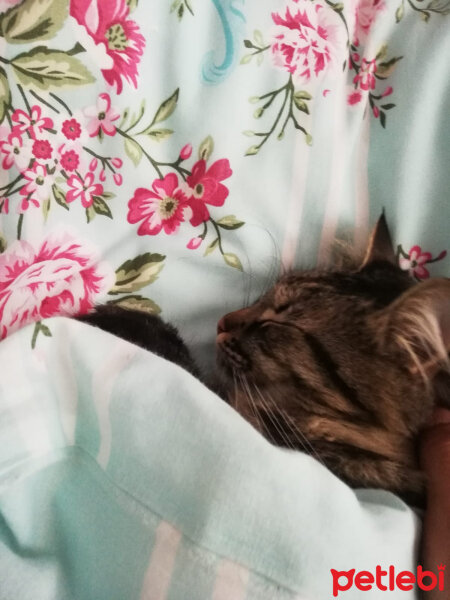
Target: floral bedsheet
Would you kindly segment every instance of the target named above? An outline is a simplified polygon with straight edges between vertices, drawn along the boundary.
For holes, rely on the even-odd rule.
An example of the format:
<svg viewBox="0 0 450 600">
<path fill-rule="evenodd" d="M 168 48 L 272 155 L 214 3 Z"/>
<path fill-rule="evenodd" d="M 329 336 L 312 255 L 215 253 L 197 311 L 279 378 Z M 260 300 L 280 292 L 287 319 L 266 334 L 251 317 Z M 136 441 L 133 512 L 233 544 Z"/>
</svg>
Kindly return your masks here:
<svg viewBox="0 0 450 600">
<path fill-rule="evenodd" d="M 47 320 L 52 337 L 42 337 L 33 353 L 28 348 L 33 325 L 23 328 L 0 343 L 0 568 L 0 600 L 330 600 L 335 592 L 347 600 L 362 600 L 355 572 L 395 567 L 395 572 L 415 570 L 420 523 L 416 515 L 392 494 L 377 490 L 351 490 L 313 457 L 270 445 L 247 421 L 182 368 L 111 335 L 74 320 L 60 317 Z M 389 599 L 417 600 L 417 591 L 407 584 L 387 592 Z M 379 598 L 379 588 L 374 585 L 363 597 Z"/>
<path fill-rule="evenodd" d="M 199 356 L 208 356 L 218 316 L 255 298 L 284 267 L 327 265 L 335 236 L 347 237 L 358 249 L 364 246 L 369 228 L 384 207 L 397 244 L 400 265 L 422 280 L 432 274 L 448 274 L 449 174 L 449 0 L 347 0 L 343 2 L 328 0 L 152 0 L 0 0 L 0 321 L 2 338 L 27 323 L 35 322 L 33 347 L 41 334 L 52 335 L 45 321 L 49 316 L 86 312 L 97 302 L 108 301 L 161 313 L 176 324 Z"/>
<path fill-rule="evenodd" d="M 384 208 L 396 243 L 399 265 L 418 279 L 449 274 L 450 173 L 449 0 L 0 0 L 0 329 L 2 362 L 0 408 L 3 569 L 0 596 L 62 598 L 180 598 L 191 588 L 198 598 L 328 598 L 331 587 L 322 574 L 330 569 L 368 568 L 367 556 L 412 568 L 418 525 L 410 510 L 389 495 L 354 494 L 308 457 L 272 448 L 244 421 L 184 371 L 140 350 L 133 358 L 129 345 L 74 321 L 50 318 L 87 311 L 105 301 L 159 313 L 176 325 L 201 362 L 210 361 L 217 318 L 257 297 L 283 269 L 332 263 L 334 238 L 342 236 L 363 250 L 370 227 Z M 143 399 L 142 385 L 153 393 Z"/>
</svg>

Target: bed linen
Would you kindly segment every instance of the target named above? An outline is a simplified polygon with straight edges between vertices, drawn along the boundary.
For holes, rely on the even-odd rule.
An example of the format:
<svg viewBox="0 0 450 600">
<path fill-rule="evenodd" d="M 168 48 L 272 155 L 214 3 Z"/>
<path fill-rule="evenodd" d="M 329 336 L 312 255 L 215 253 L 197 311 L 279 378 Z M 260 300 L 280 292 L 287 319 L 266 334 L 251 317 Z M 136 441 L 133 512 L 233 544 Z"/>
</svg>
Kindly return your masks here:
<svg viewBox="0 0 450 600">
<path fill-rule="evenodd" d="M 449 275 L 448 242 L 450 218 L 450 151 L 449 2 L 445 0 L 348 0 L 341 2 L 321 0 L 119 0 L 0 0 L 0 318 L 1 352 L 13 338 L 23 344 L 20 355 L 12 349 L 10 362 L 33 361 L 51 344 L 73 343 L 72 326 L 61 336 L 53 316 L 89 311 L 95 303 L 108 301 L 161 314 L 176 325 L 205 371 L 212 367 L 215 324 L 220 316 L 257 298 L 283 269 L 331 264 L 335 237 L 345 238 L 362 251 L 370 228 L 384 208 L 395 243 L 400 266 L 420 281 L 432 275 Z M 400 545 L 409 569 L 418 527 L 410 513 L 396 504 L 387 511 L 403 534 L 377 520 L 373 530 L 386 549 Z M 74 479 L 81 450 L 63 450 L 58 464 L 73 466 Z M 214 407 L 215 442 L 221 447 L 223 413 Z M 288 578 L 286 585 L 294 591 L 326 593 Z M 87 352 L 86 371 L 99 369 L 102 355 Z M 1 389 L 13 405 L 19 378 Z M 384 499 L 368 500 L 374 513 L 384 515 Z M 29 561 L 13 543 L 16 567 Z M 46 563 L 38 557 L 33 564 L 45 579 Z M 240 424 L 239 442 L 245 446 L 250 432 Z M 16 432 L 1 421 L 2 433 L 12 440 Z M 207 586 L 197 593 L 198 600 L 211 597 Z M 144 467 L 154 468 L 153 455 L 145 455 Z M 348 515 L 345 501 L 332 514 Z M 42 598 L 54 597 L 44 584 Z M 133 456 L 127 467 L 136 476 Z M 80 385 L 79 399 L 90 392 Z M 92 344 L 103 343 L 98 331 Z M 245 597 L 258 597 L 255 587 Z"/>
<path fill-rule="evenodd" d="M 449 178 L 449 3 L 445 0 L 384 2 L 375 0 L 332 2 L 305 0 L 164 1 L 2 0 L 0 25 L 1 213 L 2 250 L 0 318 L 3 336 L 24 324 L 58 314 L 85 311 L 98 301 L 111 300 L 159 311 L 178 326 L 201 360 L 208 361 L 217 318 L 257 297 L 284 268 L 325 265 L 332 260 L 333 239 L 340 235 L 363 249 L 369 230 L 384 207 L 403 267 L 420 279 L 432 274 L 448 274 Z M 26 303 L 14 296 L 29 293 L 28 271 L 36 261 L 46 265 Z M 66 265 L 71 274 L 57 284 L 58 261 Z M 26 268 L 19 287 L 15 279 L 21 264 Z"/>
<path fill-rule="evenodd" d="M 0 599 L 5 600 L 188 600 L 312 600 L 333 598 L 331 569 L 375 572 L 376 565 L 415 572 L 415 552 L 419 531 L 418 518 L 390 492 L 353 492 L 312 457 L 273 447 L 231 408 L 181 368 L 106 333 L 72 320 L 54 317 L 48 321 L 53 337 L 44 337 L 35 353 L 29 350 L 30 326 L 13 334 L 0 345 L 0 449 Z M 361 593 L 355 586 L 338 597 L 358 600 Z M 415 598 L 414 593 L 397 590 L 386 595 L 393 598 Z M 379 598 L 379 589 L 364 594 Z"/>
</svg>

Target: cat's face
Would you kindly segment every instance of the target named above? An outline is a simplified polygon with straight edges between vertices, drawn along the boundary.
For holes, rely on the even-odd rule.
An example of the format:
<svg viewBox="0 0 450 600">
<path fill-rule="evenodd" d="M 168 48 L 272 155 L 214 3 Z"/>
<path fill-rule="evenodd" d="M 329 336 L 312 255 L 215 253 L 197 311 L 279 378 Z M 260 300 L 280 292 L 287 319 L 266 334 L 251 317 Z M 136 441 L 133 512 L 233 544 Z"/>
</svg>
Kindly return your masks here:
<svg viewBox="0 0 450 600">
<path fill-rule="evenodd" d="M 387 261 L 376 251 L 376 231 L 363 267 L 354 271 L 338 272 L 295 272 L 282 277 L 270 291 L 250 307 L 225 315 L 218 324 L 218 364 L 227 382 L 229 402 L 264 435 L 276 444 L 301 449 L 319 457 L 328 466 L 351 484 L 393 488 L 398 474 L 393 475 L 391 483 L 383 481 L 384 475 L 373 471 L 366 475 L 359 471 L 361 454 L 369 462 L 384 462 L 382 471 L 395 470 L 390 463 L 399 462 L 412 468 L 415 464 L 413 443 L 414 435 L 429 415 L 434 399 L 423 373 L 411 359 L 411 349 L 398 342 L 399 336 L 395 329 L 397 312 L 392 316 L 391 311 L 398 306 L 399 317 L 410 309 L 399 300 L 411 297 L 414 282 L 394 264 L 393 251 Z M 414 360 L 421 362 L 422 356 L 419 352 Z"/>
</svg>

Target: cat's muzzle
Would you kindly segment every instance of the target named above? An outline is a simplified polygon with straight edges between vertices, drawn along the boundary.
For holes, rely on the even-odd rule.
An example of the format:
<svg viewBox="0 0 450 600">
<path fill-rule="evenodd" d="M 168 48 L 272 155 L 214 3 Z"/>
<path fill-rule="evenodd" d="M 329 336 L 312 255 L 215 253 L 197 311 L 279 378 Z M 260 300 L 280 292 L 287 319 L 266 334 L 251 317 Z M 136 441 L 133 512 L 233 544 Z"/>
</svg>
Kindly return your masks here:
<svg viewBox="0 0 450 600">
<path fill-rule="evenodd" d="M 217 355 L 219 366 L 235 371 L 240 371 L 247 370 L 251 367 L 251 362 L 249 358 L 243 350 L 240 343 L 234 336 L 227 332 L 220 332 L 216 338 L 216 342 L 218 355 Z"/>
</svg>

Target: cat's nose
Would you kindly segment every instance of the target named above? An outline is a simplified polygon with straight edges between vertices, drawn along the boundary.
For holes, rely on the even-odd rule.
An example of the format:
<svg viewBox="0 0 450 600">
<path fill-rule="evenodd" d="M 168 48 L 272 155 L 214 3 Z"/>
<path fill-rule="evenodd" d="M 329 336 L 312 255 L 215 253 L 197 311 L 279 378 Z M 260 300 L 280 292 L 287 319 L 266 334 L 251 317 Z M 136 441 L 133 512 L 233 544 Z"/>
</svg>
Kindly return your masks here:
<svg viewBox="0 0 450 600">
<path fill-rule="evenodd" d="M 218 321 L 217 326 L 217 334 L 224 333 L 226 330 L 226 325 L 225 316 Z"/>
<path fill-rule="evenodd" d="M 219 321 L 217 325 L 217 334 L 228 332 L 239 329 L 243 327 L 248 324 L 251 318 L 253 317 L 254 309 L 250 307 L 231 312 L 222 317 Z"/>
</svg>

